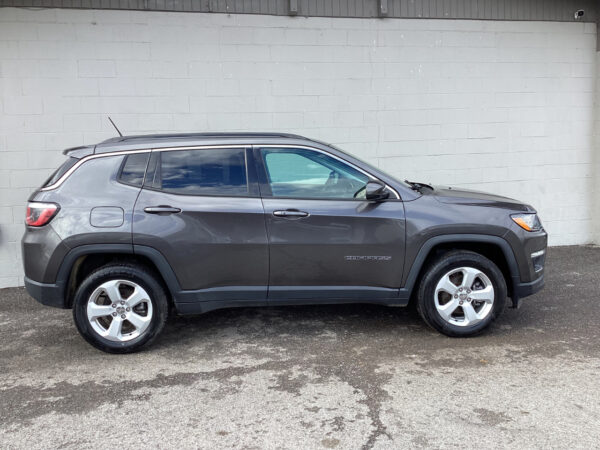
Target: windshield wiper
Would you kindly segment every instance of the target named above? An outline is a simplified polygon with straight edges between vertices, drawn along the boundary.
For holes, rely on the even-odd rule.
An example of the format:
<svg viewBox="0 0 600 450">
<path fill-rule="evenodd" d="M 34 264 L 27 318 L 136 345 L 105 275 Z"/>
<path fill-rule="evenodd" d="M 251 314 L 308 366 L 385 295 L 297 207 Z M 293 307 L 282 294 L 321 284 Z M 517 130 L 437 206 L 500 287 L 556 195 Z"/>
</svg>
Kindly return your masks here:
<svg viewBox="0 0 600 450">
<path fill-rule="evenodd" d="M 434 188 L 430 185 L 425 183 L 415 182 L 414 182 L 407 180 L 404 181 L 411 186 L 411 189 L 418 191 L 423 187 L 431 189 L 433 192 Z"/>
</svg>

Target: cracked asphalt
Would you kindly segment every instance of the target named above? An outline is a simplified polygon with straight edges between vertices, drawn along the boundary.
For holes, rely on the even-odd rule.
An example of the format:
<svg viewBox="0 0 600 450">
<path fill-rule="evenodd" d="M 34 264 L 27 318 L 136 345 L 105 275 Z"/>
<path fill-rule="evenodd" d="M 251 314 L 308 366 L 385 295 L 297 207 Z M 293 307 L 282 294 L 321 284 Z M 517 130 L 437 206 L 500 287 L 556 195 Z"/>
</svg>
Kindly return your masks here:
<svg viewBox="0 0 600 450">
<path fill-rule="evenodd" d="M 600 373 L 600 247 L 562 247 L 549 249 L 545 290 L 525 300 L 521 310 L 507 309 L 486 334 L 470 339 L 450 339 L 430 330 L 411 310 L 359 305 L 217 310 L 202 316 L 172 318 L 155 344 L 145 352 L 131 355 L 107 355 L 86 344 L 76 331 L 70 311 L 40 306 L 21 288 L 0 290 L 0 449 L 93 448 L 304 448 L 375 449 L 408 447 L 465 448 L 591 448 L 600 446 L 600 397 L 597 380 Z"/>
</svg>

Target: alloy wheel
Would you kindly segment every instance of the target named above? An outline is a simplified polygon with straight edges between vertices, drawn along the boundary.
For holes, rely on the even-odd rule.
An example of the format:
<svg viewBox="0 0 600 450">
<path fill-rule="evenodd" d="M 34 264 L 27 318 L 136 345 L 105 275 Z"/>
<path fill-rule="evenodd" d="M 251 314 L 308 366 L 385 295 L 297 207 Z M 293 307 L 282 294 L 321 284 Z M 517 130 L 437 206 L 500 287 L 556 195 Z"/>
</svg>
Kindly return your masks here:
<svg viewBox="0 0 600 450">
<path fill-rule="evenodd" d="M 435 306 L 442 319 L 450 324 L 458 326 L 472 326 L 484 320 L 492 310 L 495 297 L 495 292 L 491 281 L 487 275 L 480 270 L 472 267 L 460 267 L 447 272 L 438 282 L 435 289 Z"/>
<path fill-rule="evenodd" d="M 90 296 L 86 309 L 88 321 L 96 333 L 107 340 L 119 342 L 126 342 L 141 336 L 148 328 L 151 322 L 153 312 L 152 303 L 148 294 L 139 284 L 128 280 L 110 280 L 97 287 Z"/>
</svg>

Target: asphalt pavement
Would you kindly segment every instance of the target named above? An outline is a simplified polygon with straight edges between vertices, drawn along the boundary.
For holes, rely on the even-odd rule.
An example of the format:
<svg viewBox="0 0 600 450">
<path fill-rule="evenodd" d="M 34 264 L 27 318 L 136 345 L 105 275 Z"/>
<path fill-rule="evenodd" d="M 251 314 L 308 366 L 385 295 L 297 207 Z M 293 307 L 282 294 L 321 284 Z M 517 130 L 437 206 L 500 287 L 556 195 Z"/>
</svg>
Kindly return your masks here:
<svg viewBox="0 0 600 450">
<path fill-rule="evenodd" d="M 70 311 L 40 306 L 21 288 L 0 289 L 0 448 L 65 448 L 285 448 L 346 449 L 421 448 L 587 448 L 600 447 L 600 247 L 561 247 L 549 249 L 545 290 L 524 300 L 521 310 L 507 309 L 489 331 L 477 338 L 450 339 L 426 327 L 416 314 L 407 309 L 360 305 L 228 309 L 193 317 L 172 317 L 161 336 L 150 349 L 133 355 L 109 355 L 92 348 L 77 334 Z"/>
</svg>

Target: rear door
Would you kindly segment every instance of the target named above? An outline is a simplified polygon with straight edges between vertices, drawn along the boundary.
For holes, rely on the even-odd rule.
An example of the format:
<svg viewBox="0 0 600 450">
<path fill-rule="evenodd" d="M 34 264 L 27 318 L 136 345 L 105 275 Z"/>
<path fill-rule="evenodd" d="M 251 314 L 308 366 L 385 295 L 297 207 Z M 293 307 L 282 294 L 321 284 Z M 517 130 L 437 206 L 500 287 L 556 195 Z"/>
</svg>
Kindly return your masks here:
<svg viewBox="0 0 600 450">
<path fill-rule="evenodd" d="M 373 177 L 337 157 L 319 150 L 306 148 L 265 147 L 255 149 L 269 240 L 270 264 L 269 299 L 280 300 L 308 299 L 393 298 L 398 295 L 403 270 L 405 243 L 405 224 L 403 203 L 393 191 L 389 201 L 378 203 L 369 202 L 364 199 L 364 187 Z"/>
<path fill-rule="evenodd" d="M 248 150 L 242 147 L 153 151 L 144 184 L 135 207 L 133 230 L 133 244 L 152 247 L 162 253 L 174 271 L 181 287 L 193 301 L 244 300 L 264 300 L 267 294 L 268 274 L 268 244 L 265 227 L 264 212 L 258 189 L 254 164 L 247 164 Z"/>
</svg>

